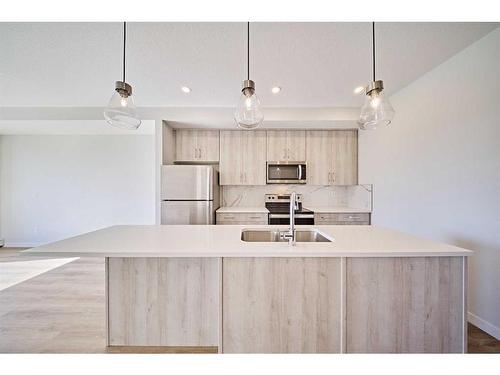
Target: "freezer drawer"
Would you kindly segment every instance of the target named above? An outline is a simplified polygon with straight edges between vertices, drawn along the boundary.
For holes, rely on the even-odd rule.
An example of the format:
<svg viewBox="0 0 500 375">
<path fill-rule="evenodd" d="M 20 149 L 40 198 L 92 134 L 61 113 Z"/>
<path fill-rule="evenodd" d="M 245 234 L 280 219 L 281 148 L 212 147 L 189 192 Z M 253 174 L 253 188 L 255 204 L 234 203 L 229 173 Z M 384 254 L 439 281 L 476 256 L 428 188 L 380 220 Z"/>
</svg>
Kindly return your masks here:
<svg viewBox="0 0 500 375">
<path fill-rule="evenodd" d="M 194 224 L 214 224 L 215 220 L 215 214 L 212 201 L 162 201 L 161 208 L 161 224 L 177 225 Z"/>
</svg>

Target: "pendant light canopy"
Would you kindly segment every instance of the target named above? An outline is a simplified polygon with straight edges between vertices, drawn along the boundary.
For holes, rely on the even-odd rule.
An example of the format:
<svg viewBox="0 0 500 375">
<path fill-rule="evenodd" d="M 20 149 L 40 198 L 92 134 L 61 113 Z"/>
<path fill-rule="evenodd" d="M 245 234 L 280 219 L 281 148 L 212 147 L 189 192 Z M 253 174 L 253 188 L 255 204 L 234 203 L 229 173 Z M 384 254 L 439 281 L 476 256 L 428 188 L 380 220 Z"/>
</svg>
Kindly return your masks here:
<svg viewBox="0 0 500 375">
<path fill-rule="evenodd" d="M 242 92 L 234 116 L 235 121 L 240 128 L 248 130 L 258 128 L 262 122 L 264 117 L 261 107 L 260 101 L 255 93 L 255 85 L 254 81 L 250 80 L 250 24 L 248 21 L 247 26 L 247 79 L 243 81 Z"/>
<path fill-rule="evenodd" d="M 373 80 L 369 85 L 365 87 L 365 93 L 366 95 L 364 104 L 361 109 L 360 117 L 358 123 L 361 130 L 374 130 L 383 125 L 389 125 L 391 122 L 395 112 L 388 99 L 384 97 L 383 90 L 384 88 L 382 80 L 376 80 L 376 67 L 375 22 L 373 22 L 372 25 L 373 71 Z"/>
<path fill-rule="evenodd" d="M 141 121 L 137 114 L 136 109 L 132 95 L 132 87 L 125 81 L 126 57 L 126 22 L 123 23 L 123 81 L 116 81 L 115 86 L 115 92 L 111 98 L 107 107 L 104 111 L 104 117 L 109 124 L 121 128 L 135 130 L 140 126 Z"/>
</svg>

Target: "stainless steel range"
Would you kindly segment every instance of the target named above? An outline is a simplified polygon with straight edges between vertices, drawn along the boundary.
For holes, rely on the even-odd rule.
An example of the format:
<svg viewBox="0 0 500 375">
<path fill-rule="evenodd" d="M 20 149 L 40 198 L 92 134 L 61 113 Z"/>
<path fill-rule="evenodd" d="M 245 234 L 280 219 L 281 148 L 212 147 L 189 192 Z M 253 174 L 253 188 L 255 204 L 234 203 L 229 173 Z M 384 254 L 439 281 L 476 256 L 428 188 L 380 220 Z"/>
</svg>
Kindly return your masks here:
<svg viewBox="0 0 500 375">
<path fill-rule="evenodd" d="M 265 194 L 265 206 L 269 211 L 268 220 L 268 224 L 273 225 L 286 225 L 290 224 L 290 194 Z M 297 194 L 298 209 L 295 210 L 295 218 L 294 223 L 298 225 L 314 225 L 314 212 L 303 207 L 302 204 L 302 194 Z"/>
</svg>

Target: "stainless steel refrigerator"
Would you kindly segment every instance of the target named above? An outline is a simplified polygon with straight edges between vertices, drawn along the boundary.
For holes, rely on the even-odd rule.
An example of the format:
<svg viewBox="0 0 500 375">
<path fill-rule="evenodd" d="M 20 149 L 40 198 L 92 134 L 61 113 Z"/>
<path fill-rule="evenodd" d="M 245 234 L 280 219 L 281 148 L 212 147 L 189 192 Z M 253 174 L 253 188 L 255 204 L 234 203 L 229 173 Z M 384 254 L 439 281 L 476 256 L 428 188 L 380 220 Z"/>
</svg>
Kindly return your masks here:
<svg viewBox="0 0 500 375">
<path fill-rule="evenodd" d="M 161 212 L 161 224 L 215 224 L 215 212 L 219 207 L 219 195 L 218 172 L 216 166 L 200 165 L 162 165 Z"/>
</svg>

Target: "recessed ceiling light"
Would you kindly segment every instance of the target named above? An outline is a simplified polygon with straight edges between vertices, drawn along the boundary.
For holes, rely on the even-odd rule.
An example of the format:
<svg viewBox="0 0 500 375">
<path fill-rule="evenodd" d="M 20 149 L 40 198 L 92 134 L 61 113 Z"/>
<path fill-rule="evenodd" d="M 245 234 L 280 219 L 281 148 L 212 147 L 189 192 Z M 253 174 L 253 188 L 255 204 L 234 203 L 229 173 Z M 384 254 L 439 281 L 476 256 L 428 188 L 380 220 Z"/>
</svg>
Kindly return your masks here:
<svg viewBox="0 0 500 375">
<path fill-rule="evenodd" d="M 281 87 L 277 86 L 276 86 L 271 89 L 271 90 L 273 94 L 276 94 L 280 92 L 281 91 Z"/>
<path fill-rule="evenodd" d="M 359 94 L 364 91 L 364 87 L 363 86 L 359 86 L 355 88 L 354 91 L 355 94 Z"/>
<path fill-rule="evenodd" d="M 190 93 L 191 91 L 192 90 L 188 87 L 186 86 L 182 86 L 184 87 L 181 87 L 182 92 L 186 93 Z"/>
</svg>

